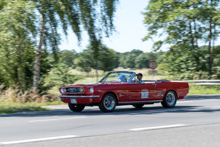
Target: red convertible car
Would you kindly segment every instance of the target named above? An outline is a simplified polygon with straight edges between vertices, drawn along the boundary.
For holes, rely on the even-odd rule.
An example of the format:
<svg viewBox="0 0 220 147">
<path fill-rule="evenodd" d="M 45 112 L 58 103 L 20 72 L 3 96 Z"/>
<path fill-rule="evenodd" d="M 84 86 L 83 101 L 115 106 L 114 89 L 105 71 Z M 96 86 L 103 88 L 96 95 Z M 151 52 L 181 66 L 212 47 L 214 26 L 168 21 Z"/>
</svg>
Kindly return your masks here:
<svg viewBox="0 0 220 147">
<path fill-rule="evenodd" d="M 68 103 L 70 110 L 77 112 L 81 112 L 85 106 L 99 106 L 100 110 L 104 112 L 110 112 L 114 111 L 115 107 L 121 105 L 132 105 L 136 108 L 142 108 L 146 104 L 150 104 L 157 103 L 161 102 L 162 106 L 166 108 L 171 108 L 175 106 L 178 99 L 182 99 L 188 94 L 189 90 L 188 83 L 184 82 L 173 82 L 166 80 L 148 80 L 143 83 L 135 83 L 136 79 L 136 73 L 128 71 L 112 71 L 107 74 L 102 80 L 95 84 L 79 84 L 75 85 L 63 86 L 59 89 L 62 95 L 59 96 L 64 103 Z"/>
</svg>

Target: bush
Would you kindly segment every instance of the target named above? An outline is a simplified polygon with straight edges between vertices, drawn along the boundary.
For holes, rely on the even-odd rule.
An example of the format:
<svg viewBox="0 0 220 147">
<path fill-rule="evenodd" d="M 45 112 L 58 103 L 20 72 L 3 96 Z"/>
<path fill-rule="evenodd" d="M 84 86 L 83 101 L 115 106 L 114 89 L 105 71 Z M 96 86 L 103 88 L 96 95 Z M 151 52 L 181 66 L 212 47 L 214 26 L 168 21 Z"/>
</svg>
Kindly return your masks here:
<svg viewBox="0 0 220 147">
<path fill-rule="evenodd" d="M 61 63 L 59 64 L 53 68 L 47 77 L 46 76 L 44 87 L 48 87 L 44 89 L 46 89 L 51 88 L 57 86 L 69 85 L 73 84 L 77 81 L 85 77 L 81 75 L 74 75 L 69 73 L 69 70 L 70 72 L 71 68 L 69 68 L 64 64 Z"/>
<path fill-rule="evenodd" d="M 32 93 L 32 91 L 31 90 L 27 90 L 23 92 L 21 90 L 12 88 L 5 88 L 4 85 L 0 85 L 0 99 L 1 103 L 21 103 L 32 102 L 41 103 L 57 101 L 59 100 L 59 97 L 57 95 L 51 94 L 41 95 Z"/>
</svg>

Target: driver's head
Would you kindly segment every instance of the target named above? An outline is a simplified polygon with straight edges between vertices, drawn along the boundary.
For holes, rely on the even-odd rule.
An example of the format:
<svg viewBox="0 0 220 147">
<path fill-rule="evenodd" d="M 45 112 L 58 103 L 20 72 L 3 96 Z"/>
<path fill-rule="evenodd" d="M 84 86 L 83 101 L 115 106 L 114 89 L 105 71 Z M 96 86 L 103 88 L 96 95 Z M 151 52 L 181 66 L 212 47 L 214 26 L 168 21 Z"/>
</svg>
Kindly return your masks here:
<svg viewBox="0 0 220 147">
<path fill-rule="evenodd" d="M 143 75 L 141 74 L 143 73 L 140 73 L 136 74 L 137 78 L 139 81 L 142 80 Z"/>
</svg>

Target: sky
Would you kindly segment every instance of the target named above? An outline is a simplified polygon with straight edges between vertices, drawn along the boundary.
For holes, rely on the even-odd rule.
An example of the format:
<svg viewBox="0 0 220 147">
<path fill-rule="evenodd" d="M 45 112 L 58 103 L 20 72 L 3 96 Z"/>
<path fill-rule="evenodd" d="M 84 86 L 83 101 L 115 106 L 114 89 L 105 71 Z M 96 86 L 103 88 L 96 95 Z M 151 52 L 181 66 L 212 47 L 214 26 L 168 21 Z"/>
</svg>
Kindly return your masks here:
<svg viewBox="0 0 220 147">
<path fill-rule="evenodd" d="M 148 52 L 152 51 L 153 41 L 149 40 L 150 41 L 144 41 L 143 43 L 142 38 L 144 38 L 147 34 L 147 29 L 143 23 L 144 17 L 144 15 L 140 13 L 145 11 L 143 10 L 147 7 L 148 3 L 148 0 L 120 0 L 119 4 L 118 4 L 116 13 L 115 14 L 114 24 L 116 28 L 116 32 L 112 33 L 114 34 L 108 38 L 103 38 L 103 44 L 112 49 L 113 49 L 118 52 L 123 52 L 130 51 L 133 49 L 138 49 L 143 51 L 144 52 Z M 63 34 L 62 37 L 62 41 L 60 47 L 61 50 L 67 49 L 68 50 L 74 49 L 78 52 L 80 52 L 87 47 L 89 43 L 88 40 L 88 36 L 84 31 L 82 34 L 82 39 L 81 46 L 78 46 L 77 38 L 76 38 L 75 34 L 73 34 L 71 30 L 68 31 L 68 35 L 66 38 Z M 167 48 L 163 48 L 164 51 Z"/>
</svg>

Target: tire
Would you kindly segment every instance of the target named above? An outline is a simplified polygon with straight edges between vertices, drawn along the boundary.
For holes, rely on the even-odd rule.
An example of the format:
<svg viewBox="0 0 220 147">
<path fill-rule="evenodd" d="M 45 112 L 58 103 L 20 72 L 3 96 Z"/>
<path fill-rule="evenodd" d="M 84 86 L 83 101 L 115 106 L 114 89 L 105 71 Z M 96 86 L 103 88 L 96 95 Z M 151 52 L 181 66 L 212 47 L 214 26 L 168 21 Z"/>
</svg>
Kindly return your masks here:
<svg viewBox="0 0 220 147">
<path fill-rule="evenodd" d="M 85 105 L 81 104 L 74 104 L 68 103 L 69 109 L 74 112 L 81 112 L 85 107 Z"/>
<path fill-rule="evenodd" d="M 99 104 L 99 109 L 103 112 L 113 112 L 115 110 L 116 104 L 116 99 L 114 95 L 110 93 L 109 93 L 105 95 L 104 96 Z"/>
<path fill-rule="evenodd" d="M 172 108 L 176 105 L 177 97 L 176 93 L 173 91 L 168 91 L 165 95 L 162 102 L 161 103 L 164 108 Z"/>
<path fill-rule="evenodd" d="M 131 106 L 135 107 L 137 109 L 141 109 L 144 105 L 145 104 L 135 104 Z"/>
</svg>

